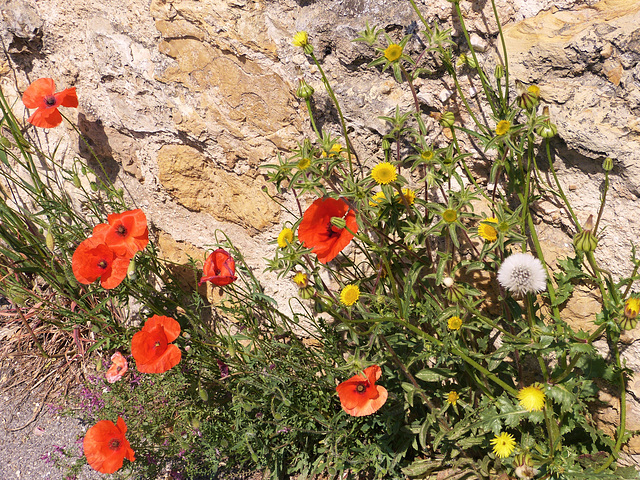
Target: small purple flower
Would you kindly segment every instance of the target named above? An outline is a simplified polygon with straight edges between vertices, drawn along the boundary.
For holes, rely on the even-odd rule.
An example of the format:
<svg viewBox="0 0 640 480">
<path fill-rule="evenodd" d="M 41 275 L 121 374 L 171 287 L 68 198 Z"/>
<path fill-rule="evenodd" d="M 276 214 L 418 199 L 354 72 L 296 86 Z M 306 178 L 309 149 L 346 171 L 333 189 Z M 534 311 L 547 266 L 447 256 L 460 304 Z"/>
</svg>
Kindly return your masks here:
<svg viewBox="0 0 640 480">
<path fill-rule="evenodd" d="M 228 365 L 221 360 L 218 359 L 217 362 L 221 375 L 221 379 L 225 378 L 229 376 L 229 369 Z"/>
</svg>

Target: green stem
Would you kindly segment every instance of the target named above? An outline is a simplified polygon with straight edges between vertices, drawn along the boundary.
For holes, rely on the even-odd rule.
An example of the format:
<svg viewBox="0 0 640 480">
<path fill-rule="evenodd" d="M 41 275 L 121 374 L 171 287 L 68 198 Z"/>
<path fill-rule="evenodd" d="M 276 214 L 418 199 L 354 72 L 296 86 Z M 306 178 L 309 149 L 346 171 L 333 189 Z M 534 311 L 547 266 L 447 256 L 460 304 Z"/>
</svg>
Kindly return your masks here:
<svg viewBox="0 0 640 480">
<path fill-rule="evenodd" d="M 317 128 L 312 111 L 311 105 L 311 101 L 308 97 L 307 99 L 305 99 L 306 104 L 309 115 L 310 121 L 312 125 L 312 127 L 318 138 L 318 139 L 322 139 L 322 136 Z"/>
<path fill-rule="evenodd" d="M 455 346 L 450 346 L 452 354 L 459 357 L 468 364 L 472 366 L 477 370 L 482 373 L 489 379 L 516 397 L 518 394 L 518 390 L 509 385 L 494 374 L 471 358 Z M 393 317 L 392 320 L 433 343 L 441 347 L 443 346 L 443 342 L 413 325 L 401 319 Z"/>
<path fill-rule="evenodd" d="M 536 326 L 534 321 L 535 315 L 533 308 L 533 296 L 530 292 L 526 294 L 527 314 L 527 318 L 529 326 L 531 340 L 535 343 L 539 343 L 539 337 L 536 332 L 535 328 Z M 549 378 L 548 371 L 544 360 L 540 354 L 536 352 L 536 357 L 538 361 L 545 382 L 548 382 Z"/>
<path fill-rule="evenodd" d="M 605 206 L 607 193 L 609 188 L 609 172 L 605 170 L 605 183 L 602 196 L 602 200 L 595 225 L 593 229 L 593 235 L 597 235 L 598 228 Z"/>
<path fill-rule="evenodd" d="M 616 365 L 620 371 L 620 386 L 621 390 L 620 397 L 620 425 L 618 429 L 616 443 L 606 462 L 599 468 L 595 470 L 596 474 L 601 473 L 611 465 L 618 456 L 621 448 L 626 431 L 626 383 L 624 373 L 621 368 L 620 355 L 617 345 L 614 345 L 615 353 Z"/>
<path fill-rule="evenodd" d="M 467 177 L 474 186 L 476 191 L 480 192 L 487 201 L 491 202 L 491 198 L 485 193 L 484 189 L 481 188 L 476 181 L 472 173 L 468 167 L 464 158 L 464 157 L 460 160 Z M 452 134 L 452 138 L 455 147 L 458 152 L 462 152 L 461 151 L 457 138 L 454 126 L 450 130 Z"/>
<path fill-rule="evenodd" d="M 550 144 L 549 139 L 545 139 L 545 143 L 546 151 L 549 163 L 550 170 L 555 181 L 558 192 L 563 200 L 565 205 L 573 220 L 578 232 L 583 231 L 574 212 L 562 188 L 558 178 L 554 167 L 550 149 Z"/>
<path fill-rule="evenodd" d="M 497 115 L 493 100 L 487 80 L 478 60 L 474 49 L 471 43 L 468 31 L 464 22 L 464 18 L 460 8 L 459 1 L 455 1 L 454 4 L 459 21 L 468 46 L 474 60 L 479 77 L 482 84 L 486 99 L 489 104 L 494 115 Z"/>
<path fill-rule="evenodd" d="M 350 141 L 348 135 L 346 123 L 337 98 L 332 88 L 326 75 L 314 53 L 312 51 L 311 56 L 320 73 L 326 90 L 337 110 L 340 120 L 343 135 L 347 147 L 347 151 L 349 166 L 351 176 L 352 178 L 354 174 L 352 160 L 351 155 L 352 157 L 353 146 Z"/>
<path fill-rule="evenodd" d="M 505 90 L 503 106 L 503 109 L 505 112 L 509 103 L 509 82 L 508 55 L 505 40 L 496 6 L 495 0 L 491 0 L 494 16 L 497 24 L 499 35 L 501 42 L 503 50 L 504 57 L 503 61 L 505 76 Z"/>
</svg>

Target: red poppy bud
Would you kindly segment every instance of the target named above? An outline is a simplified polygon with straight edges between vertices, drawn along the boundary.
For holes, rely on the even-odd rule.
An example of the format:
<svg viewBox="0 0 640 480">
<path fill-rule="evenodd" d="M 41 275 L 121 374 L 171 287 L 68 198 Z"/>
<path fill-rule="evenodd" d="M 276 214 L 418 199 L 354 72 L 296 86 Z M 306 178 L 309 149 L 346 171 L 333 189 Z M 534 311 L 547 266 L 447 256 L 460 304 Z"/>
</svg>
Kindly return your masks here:
<svg viewBox="0 0 640 480">
<path fill-rule="evenodd" d="M 220 248 L 210 254 L 204 264 L 203 271 L 203 275 L 199 283 L 201 286 L 204 282 L 208 281 L 218 286 L 224 286 L 229 284 L 236 280 L 235 271 L 235 261 L 228 252 Z"/>
</svg>

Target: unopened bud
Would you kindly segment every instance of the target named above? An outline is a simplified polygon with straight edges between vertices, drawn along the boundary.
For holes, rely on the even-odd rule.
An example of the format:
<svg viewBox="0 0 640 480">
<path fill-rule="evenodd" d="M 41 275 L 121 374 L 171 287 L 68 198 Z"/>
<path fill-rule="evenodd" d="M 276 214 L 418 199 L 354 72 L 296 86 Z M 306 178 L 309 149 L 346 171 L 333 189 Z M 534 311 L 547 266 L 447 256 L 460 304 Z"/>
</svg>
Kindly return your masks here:
<svg viewBox="0 0 640 480">
<path fill-rule="evenodd" d="M 127 273 L 127 277 L 131 280 L 136 280 L 137 276 L 136 269 L 136 265 L 135 258 L 136 257 L 132 258 L 128 266 Z"/>
<path fill-rule="evenodd" d="M 517 101 L 518 106 L 523 109 L 530 111 L 534 109 L 538 105 L 539 101 L 539 89 L 537 86 L 533 85 L 526 89 L 520 81 L 516 80 L 516 89 L 518 94 Z"/>
<path fill-rule="evenodd" d="M 308 84 L 304 79 L 300 79 L 299 81 L 299 85 L 296 91 L 296 95 L 301 98 L 306 100 L 310 98 L 313 95 L 314 91 L 313 87 Z"/>
<path fill-rule="evenodd" d="M 477 63 L 473 56 L 471 55 L 466 56 L 467 64 L 470 68 L 475 69 L 477 68 Z"/>
<path fill-rule="evenodd" d="M 48 230 L 46 235 L 45 240 L 46 247 L 52 252 L 54 252 L 55 242 L 54 243 L 54 238 L 50 230 Z"/>
<path fill-rule="evenodd" d="M 577 252 L 578 251 L 589 252 L 593 252 L 596 248 L 598 244 L 598 238 L 589 230 L 584 230 L 576 234 L 573 239 L 573 244 Z"/>
<path fill-rule="evenodd" d="M 342 229 L 346 228 L 346 221 L 344 218 L 338 217 L 332 217 L 330 221 L 332 225 L 340 229 Z"/>
<path fill-rule="evenodd" d="M 603 162 L 602 168 L 607 172 L 610 172 L 613 168 L 614 164 L 613 161 L 614 160 L 609 157 L 607 157 Z"/>
<path fill-rule="evenodd" d="M 500 64 L 496 66 L 494 72 L 494 77 L 499 80 L 500 79 L 501 79 L 505 76 L 504 67 L 502 64 Z"/>
<path fill-rule="evenodd" d="M 452 128 L 455 122 L 455 116 L 453 112 L 449 111 L 445 112 L 443 112 L 440 119 L 440 125 L 446 128 Z"/>
</svg>

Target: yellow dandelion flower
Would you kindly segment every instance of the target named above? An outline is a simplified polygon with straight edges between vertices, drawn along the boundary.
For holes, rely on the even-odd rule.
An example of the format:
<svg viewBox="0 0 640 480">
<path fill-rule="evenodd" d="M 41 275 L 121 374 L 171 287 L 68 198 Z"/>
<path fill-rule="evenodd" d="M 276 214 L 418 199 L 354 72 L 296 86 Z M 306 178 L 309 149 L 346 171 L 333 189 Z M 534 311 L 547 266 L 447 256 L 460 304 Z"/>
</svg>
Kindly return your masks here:
<svg viewBox="0 0 640 480">
<path fill-rule="evenodd" d="M 640 298 L 632 298 L 626 299 L 624 310 L 624 316 L 630 319 L 635 319 L 639 315 L 640 311 Z"/>
<path fill-rule="evenodd" d="M 299 170 L 304 170 L 308 168 L 311 164 L 311 159 L 306 157 L 305 157 L 298 161 L 298 163 L 297 166 Z"/>
<path fill-rule="evenodd" d="M 302 272 L 297 272 L 293 278 L 294 283 L 300 288 L 304 288 L 308 286 L 308 276 L 306 273 Z"/>
<path fill-rule="evenodd" d="M 448 394 L 447 398 L 447 402 L 455 406 L 456 405 L 459 398 L 459 397 L 458 393 L 454 391 L 450 391 Z"/>
<path fill-rule="evenodd" d="M 369 205 L 372 207 L 376 207 L 381 205 L 384 201 L 386 197 L 385 196 L 384 192 L 381 191 L 374 194 L 369 201 Z"/>
<path fill-rule="evenodd" d="M 457 214 L 456 210 L 452 209 L 448 209 L 443 212 L 442 217 L 447 223 L 452 223 L 456 221 L 457 219 Z"/>
<path fill-rule="evenodd" d="M 478 234 L 484 239 L 491 242 L 497 240 L 497 231 L 495 227 L 489 224 L 495 224 L 497 227 L 498 221 L 496 218 L 490 217 L 483 220 L 478 227 Z"/>
<path fill-rule="evenodd" d="M 342 145 L 338 143 L 334 143 L 336 144 L 333 144 L 329 151 L 329 152 L 328 156 L 326 150 L 325 152 L 324 150 L 321 155 L 322 158 L 327 158 L 325 157 L 329 156 L 334 157 L 340 155 L 343 149 Z"/>
<path fill-rule="evenodd" d="M 383 184 L 386 185 L 393 182 L 397 179 L 397 172 L 395 166 L 388 162 L 383 162 L 378 164 L 372 169 L 371 174 L 372 178 L 379 184 Z"/>
<path fill-rule="evenodd" d="M 540 94 L 540 88 L 536 85 L 530 85 L 527 90 L 529 94 L 533 95 L 534 96 L 537 98 L 539 98 Z"/>
<path fill-rule="evenodd" d="M 284 228 L 279 234 L 277 239 L 277 243 L 280 248 L 285 248 L 290 244 L 293 242 L 293 231 L 289 228 Z"/>
<path fill-rule="evenodd" d="M 544 408 L 546 396 L 544 392 L 536 385 L 530 385 L 532 386 L 525 387 L 519 390 L 517 397 L 521 406 L 530 412 L 535 411 L 540 411 Z"/>
<path fill-rule="evenodd" d="M 495 436 L 490 442 L 493 446 L 493 450 L 494 454 L 501 458 L 505 458 L 511 455 L 515 448 L 516 442 L 514 437 L 508 433 L 504 432 L 499 435 Z"/>
<path fill-rule="evenodd" d="M 384 55 L 386 59 L 390 62 L 397 61 L 402 55 L 403 51 L 403 47 L 397 44 L 390 44 L 384 51 Z"/>
<path fill-rule="evenodd" d="M 407 188 L 402 188 L 402 195 L 407 201 L 408 205 L 413 205 L 415 201 L 416 195 L 414 190 Z M 398 201 L 399 203 L 403 203 L 403 202 L 402 198 L 398 197 Z"/>
<path fill-rule="evenodd" d="M 460 329 L 462 325 L 462 321 L 458 316 L 454 316 L 450 318 L 449 319 L 447 323 L 448 329 L 451 330 L 456 331 Z"/>
<path fill-rule="evenodd" d="M 507 133 L 511 127 L 511 123 L 509 121 L 505 120 L 501 120 L 497 125 L 495 131 L 497 135 L 501 136 Z"/>
<path fill-rule="evenodd" d="M 300 31 L 295 34 L 294 34 L 292 42 L 293 45 L 299 47 L 305 47 L 308 43 L 308 35 L 306 31 Z"/>
<path fill-rule="evenodd" d="M 358 285 L 348 285 L 343 288 L 340 294 L 340 302 L 346 306 L 350 306 L 356 303 L 360 296 L 360 291 Z"/>
</svg>

